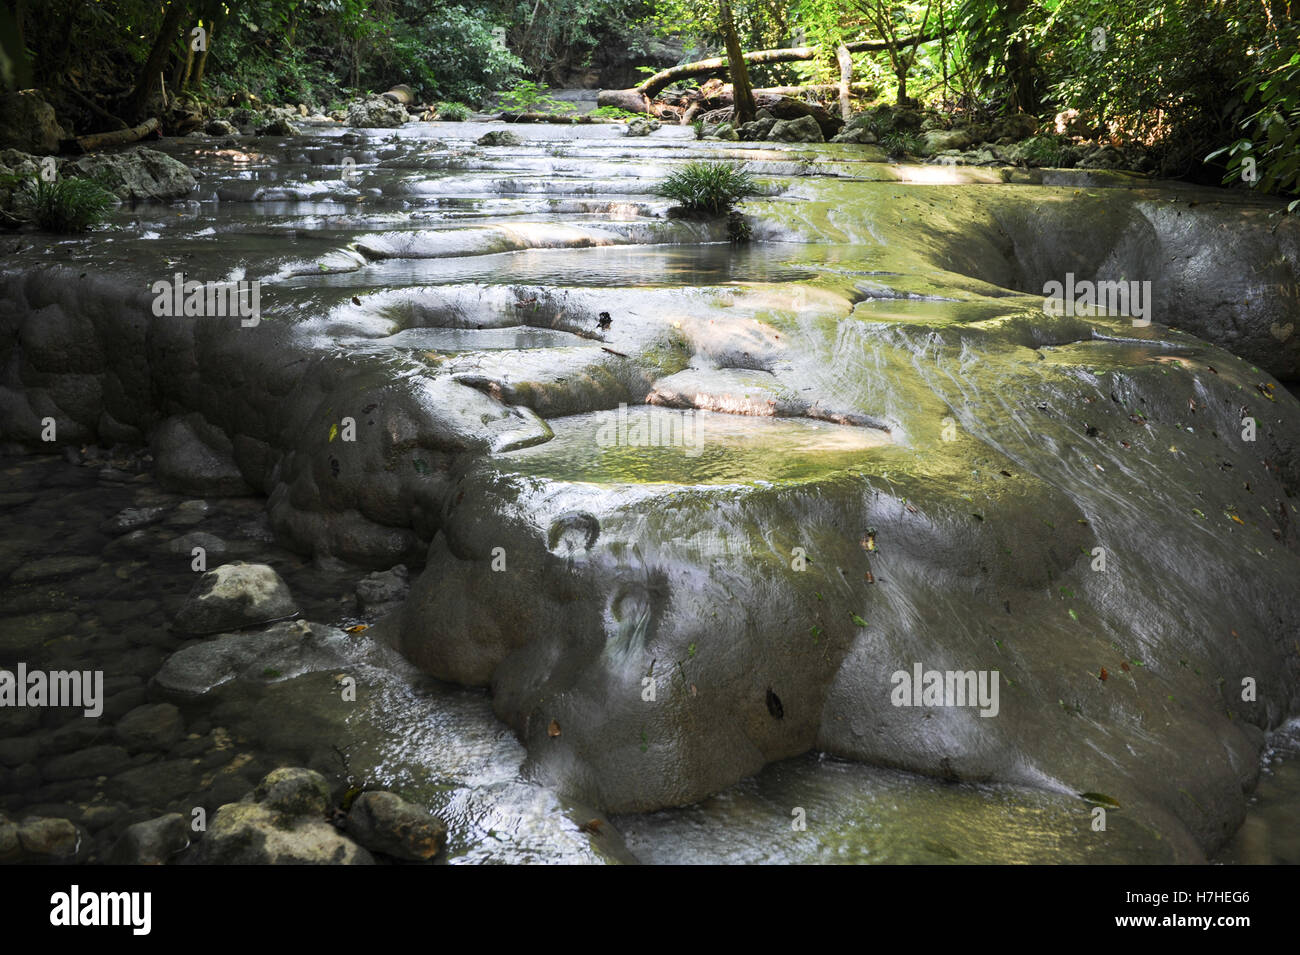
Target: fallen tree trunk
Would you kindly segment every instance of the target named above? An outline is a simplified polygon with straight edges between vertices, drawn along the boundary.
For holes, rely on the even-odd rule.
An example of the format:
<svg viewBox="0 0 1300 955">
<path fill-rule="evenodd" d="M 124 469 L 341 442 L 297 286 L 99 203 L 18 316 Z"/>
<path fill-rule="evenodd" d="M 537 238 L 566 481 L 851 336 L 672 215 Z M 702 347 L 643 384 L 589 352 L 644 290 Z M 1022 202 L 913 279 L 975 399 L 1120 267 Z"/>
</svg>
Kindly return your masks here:
<svg viewBox="0 0 1300 955">
<path fill-rule="evenodd" d="M 86 152 L 107 147 L 138 141 L 158 131 L 160 123 L 156 117 L 152 117 L 132 128 L 87 135 L 69 141 L 74 151 Z"/>
<path fill-rule="evenodd" d="M 818 95 L 838 95 L 841 88 L 839 84 L 810 84 L 799 86 L 785 86 L 758 88 L 752 90 L 755 97 L 768 96 L 799 97 L 807 94 Z M 873 96 L 877 91 L 875 87 L 866 83 L 855 83 L 850 86 L 851 94 L 860 97 Z M 719 101 L 723 105 L 729 105 L 732 100 L 730 91 L 724 87 L 720 94 L 703 98 L 703 102 Z"/>
<path fill-rule="evenodd" d="M 541 112 L 524 111 L 526 112 L 502 112 L 493 119 L 514 123 L 590 124 L 614 123 L 619 121 L 602 117 L 594 117 L 588 114 L 556 114 Z"/>
<path fill-rule="evenodd" d="M 724 56 L 702 60 L 669 68 L 653 75 L 637 86 L 626 90 L 602 90 L 598 96 L 598 106 L 614 106 L 636 112 L 648 111 L 646 100 L 651 100 L 676 80 L 727 71 L 728 58 Z M 820 47 L 815 46 L 796 47 L 755 51 L 743 54 L 743 60 L 746 65 L 814 60 L 820 54 Z M 939 30 L 926 34 L 900 39 L 895 42 L 884 40 L 855 41 L 843 44 L 843 48 L 849 53 L 881 51 L 886 49 L 913 46 L 934 40 L 940 36 Z"/>
</svg>

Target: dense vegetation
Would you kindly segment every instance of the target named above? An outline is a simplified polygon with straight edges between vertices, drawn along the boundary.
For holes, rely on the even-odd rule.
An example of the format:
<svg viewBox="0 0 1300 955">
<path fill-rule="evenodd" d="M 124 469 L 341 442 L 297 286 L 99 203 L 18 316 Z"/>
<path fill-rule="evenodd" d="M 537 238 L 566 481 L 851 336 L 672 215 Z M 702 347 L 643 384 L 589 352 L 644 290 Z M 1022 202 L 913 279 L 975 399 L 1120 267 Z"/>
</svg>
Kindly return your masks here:
<svg viewBox="0 0 1300 955">
<path fill-rule="evenodd" d="M 647 70 L 722 52 L 728 19 L 745 51 L 806 44 L 819 46 L 819 55 L 810 61 L 755 65 L 750 76 L 754 86 L 835 82 L 837 44 L 866 39 L 889 41 L 887 48 L 853 54 L 855 76 L 891 102 L 918 102 L 977 119 L 1020 110 L 1049 119 L 1063 113 L 1072 131 L 1102 142 L 1145 144 L 1159 174 L 1246 182 L 1261 190 L 1294 195 L 1300 187 L 1300 17 L 1291 0 L 730 0 L 152 0 L 4 0 L 0 13 L 0 67 L 9 86 L 38 86 L 95 115 L 136 121 L 148 112 L 160 87 L 225 103 L 235 93 L 249 93 L 266 102 L 336 108 L 351 94 L 408 83 L 423 102 L 463 102 L 479 107 L 493 95 L 530 84 L 630 86 Z"/>
</svg>

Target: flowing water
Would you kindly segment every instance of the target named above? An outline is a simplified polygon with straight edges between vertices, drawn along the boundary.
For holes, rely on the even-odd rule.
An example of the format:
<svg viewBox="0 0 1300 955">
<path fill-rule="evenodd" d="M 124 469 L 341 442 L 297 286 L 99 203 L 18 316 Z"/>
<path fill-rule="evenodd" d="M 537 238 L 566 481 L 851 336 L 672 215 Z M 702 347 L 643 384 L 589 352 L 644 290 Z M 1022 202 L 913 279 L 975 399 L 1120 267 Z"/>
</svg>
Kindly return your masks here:
<svg viewBox="0 0 1300 955">
<path fill-rule="evenodd" d="M 597 413 L 563 406 L 565 377 L 583 375 L 613 338 L 561 319 L 579 301 L 614 313 L 614 331 L 638 335 L 638 317 L 672 315 L 694 301 L 734 307 L 739 324 L 761 316 L 778 328 L 789 307 L 818 322 L 818 291 L 800 283 L 820 277 L 853 309 L 835 347 L 865 349 L 871 323 L 972 324 L 996 318 L 997 305 L 898 276 L 887 256 L 837 235 L 818 243 L 789 228 L 808 177 L 912 185 L 966 181 L 973 190 L 999 187 L 990 173 L 865 162 L 853 148 L 696 143 L 689 129 L 666 129 L 647 140 L 624 139 L 614 126 L 521 127 L 522 146 L 474 148 L 482 124 L 414 124 L 343 141 L 341 129 L 315 131 L 293 141 L 174 139 L 162 147 L 202 173 L 197 197 L 177 206 L 124 209 L 94 238 L 39 244 L 25 252 L 29 261 L 69 261 L 143 282 L 174 269 L 198 278 L 262 278 L 268 316 L 343 354 L 396 355 L 432 373 L 503 382 L 554 375 L 556 414 L 545 416 L 550 440 L 520 443 L 495 458 L 501 474 L 616 488 L 798 482 L 850 470 L 875 454 L 900 454 L 908 436 L 880 421 L 852 420 L 775 385 L 762 340 L 718 364 L 741 375 L 728 399 L 743 410 L 692 400 Z M 688 807 L 611 818 L 556 795 L 525 770 L 525 749 L 494 715 L 487 691 L 443 685 L 357 635 L 350 650 L 369 687 L 358 708 L 339 704 L 328 673 L 267 677 L 184 708 L 185 736 L 165 752 L 123 756 L 87 776 L 39 777 L 12 761 L 0 781 L 0 808 L 74 817 L 106 844 L 124 825 L 169 810 L 236 800 L 275 765 L 302 764 L 357 783 L 390 786 L 435 809 L 448 823 L 451 862 L 1161 862 L 1172 857 L 1155 833 L 1115 812 L 1105 838 L 1094 838 L 1089 807 L 1071 795 L 1003 785 L 952 784 L 812 753 L 770 765 L 759 774 Z M 353 592 L 364 571 L 338 561 L 311 561 L 276 545 L 259 498 L 188 499 L 159 490 L 144 459 L 89 449 L 58 456 L 6 457 L 0 508 L 0 647 L 57 665 L 104 668 L 110 675 L 110 718 L 146 700 L 148 682 L 169 653 L 189 644 L 167 627 L 193 581 L 187 557 L 196 528 L 219 539 L 221 557 L 271 563 L 285 578 L 308 619 L 341 628 L 373 621 L 357 609 Z M 676 164 L 700 156 L 746 160 L 775 205 L 754 245 L 736 247 L 713 225 L 671 218 L 649 187 Z M 1246 823 L 1221 857 L 1226 862 L 1300 861 L 1300 745 L 1294 722 L 1274 737 Z M 87 731 L 55 721 L 21 728 L 48 756 L 106 742 L 108 728 Z M 1146 361 L 1140 342 L 1127 342 L 1089 352 L 1100 362 Z M 154 509 L 150 519 L 126 537 L 110 526 L 124 508 Z M 811 365 L 801 370 L 811 383 L 827 372 Z"/>
</svg>

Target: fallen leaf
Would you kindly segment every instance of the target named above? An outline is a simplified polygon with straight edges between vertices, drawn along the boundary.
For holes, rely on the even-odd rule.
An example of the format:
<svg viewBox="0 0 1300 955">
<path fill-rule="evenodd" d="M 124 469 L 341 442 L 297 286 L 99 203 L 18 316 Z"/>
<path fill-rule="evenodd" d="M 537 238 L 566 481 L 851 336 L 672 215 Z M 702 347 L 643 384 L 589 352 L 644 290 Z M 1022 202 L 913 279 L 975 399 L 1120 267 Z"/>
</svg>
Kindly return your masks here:
<svg viewBox="0 0 1300 955">
<path fill-rule="evenodd" d="M 865 628 L 869 625 L 864 619 L 855 613 L 851 613 L 851 620 L 856 626 Z"/>
<path fill-rule="evenodd" d="M 1103 682 L 1107 681 L 1109 675 L 1107 669 L 1103 667 L 1104 668 L 1100 668 L 1099 679 Z"/>
<path fill-rule="evenodd" d="M 548 736 L 552 738 L 560 737 L 561 733 L 560 726 L 556 720 L 552 719 L 549 724 L 548 729 Z"/>
<path fill-rule="evenodd" d="M 1079 794 L 1080 798 L 1095 804 L 1108 808 L 1117 809 L 1121 808 L 1119 803 L 1113 798 L 1105 794 L 1094 792 L 1085 792 Z"/>
<path fill-rule="evenodd" d="M 1128 672 L 1130 671 L 1130 665 L 1126 662 L 1121 662 L 1120 666 L 1123 671 Z"/>
<path fill-rule="evenodd" d="M 363 624 L 360 624 L 345 628 L 347 633 L 353 633 L 353 634 L 362 632 L 368 629 L 368 625 Z"/>
</svg>

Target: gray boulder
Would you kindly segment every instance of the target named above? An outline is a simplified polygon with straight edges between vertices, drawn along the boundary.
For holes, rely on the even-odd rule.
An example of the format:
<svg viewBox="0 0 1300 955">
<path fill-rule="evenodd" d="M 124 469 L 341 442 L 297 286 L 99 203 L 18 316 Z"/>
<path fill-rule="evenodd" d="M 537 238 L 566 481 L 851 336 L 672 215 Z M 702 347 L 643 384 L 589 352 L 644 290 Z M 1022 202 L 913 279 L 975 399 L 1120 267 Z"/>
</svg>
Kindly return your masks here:
<svg viewBox="0 0 1300 955">
<path fill-rule="evenodd" d="M 230 136 L 235 135 L 239 132 L 235 125 L 223 119 L 213 119 L 207 123 L 204 128 L 204 132 L 212 136 Z"/>
<path fill-rule="evenodd" d="M 287 767 L 278 769 L 267 775 L 243 801 L 221 806 L 196 850 L 194 861 L 206 864 L 373 864 L 373 858 L 367 850 L 334 828 L 324 817 L 330 801 L 329 785 L 320 774 L 307 769 Z"/>
<path fill-rule="evenodd" d="M 737 131 L 740 140 L 747 141 L 760 141 L 765 140 L 777 120 L 773 117 L 769 116 L 762 119 L 756 119 L 752 122 L 741 124 Z"/>
<path fill-rule="evenodd" d="M 358 583 L 356 590 L 358 609 L 364 613 L 376 616 L 385 614 L 399 608 L 409 589 L 408 571 L 405 565 L 399 564 L 387 571 L 372 573 Z"/>
<path fill-rule="evenodd" d="M 477 141 L 477 145 L 490 147 L 503 146 L 516 146 L 522 144 L 522 140 L 515 134 L 507 130 L 492 130 L 480 137 Z"/>
<path fill-rule="evenodd" d="M 445 841 L 447 827 L 422 807 L 409 803 L 392 792 L 364 792 L 355 799 L 347 817 L 346 831 L 355 840 L 369 850 L 407 861 L 429 861 L 441 851 Z"/>
<path fill-rule="evenodd" d="M 159 506 L 129 507 L 120 511 L 111 518 L 103 522 L 100 526 L 101 531 L 112 536 L 120 536 L 161 521 L 166 515 L 166 508 Z"/>
<path fill-rule="evenodd" d="M 190 831 L 185 817 L 178 813 L 171 813 L 157 818 L 129 826 L 115 844 L 110 855 L 111 863 L 121 865 L 164 865 L 190 845 Z"/>
<path fill-rule="evenodd" d="M 356 127 L 385 128 L 394 128 L 399 127 L 410 120 L 410 116 L 403 105 L 381 97 L 374 97 L 365 100 L 355 101 L 349 105 L 346 118 L 347 124 Z"/>
<path fill-rule="evenodd" d="M 157 690 L 182 700 L 204 695 L 235 680 L 263 682 L 295 677 L 306 673 L 339 668 L 349 663 L 346 653 L 347 635 L 343 631 L 299 621 L 279 624 L 265 631 L 225 635 L 178 651 L 168 658 L 155 676 L 153 684 Z"/>
<path fill-rule="evenodd" d="M 256 135 L 275 136 L 300 136 L 301 130 L 286 118 L 282 117 L 276 117 L 256 128 Z"/>
<path fill-rule="evenodd" d="M 640 137 L 647 136 L 652 132 L 660 128 L 661 125 L 658 120 L 642 118 L 636 118 L 628 122 L 624 135 L 631 137 Z"/>
<path fill-rule="evenodd" d="M 61 140 L 67 135 L 58 122 L 54 111 L 37 90 L 30 89 L 0 94 L 0 147 L 12 147 L 29 153 L 50 154 L 58 152 Z"/>
<path fill-rule="evenodd" d="M 195 853 L 195 863 L 214 865 L 371 865 L 375 861 L 368 851 L 340 832 L 324 819 L 303 818 L 287 823 L 274 809 L 251 802 L 239 802 L 219 807 Z"/>
<path fill-rule="evenodd" d="M 180 738 L 184 730 L 184 724 L 179 709 L 171 703 L 144 704 L 129 711 L 119 720 L 114 728 L 115 737 L 131 751 L 166 749 Z"/>
<path fill-rule="evenodd" d="M 208 424 L 201 414 L 192 413 L 169 418 L 158 427 L 151 442 L 155 463 L 155 475 L 160 485 L 168 491 L 208 496 L 241 496 L 253 493 L 233 459 L 233 444 L 220 429 Z"/>
<path fill-rule="evenodd" d="M 864 124 L 858 123 L 852 123 L 847 125 L 830 140 L 834 143 L 844 143 L 862 145 L 872 145 L 878 142 L 876 134 Z"/>
<path fill-rule="evenodd" d="M 950 130 L 934 130 L 928 131 L 923 134 L 926 152 L 932 154 L 952 150 L 964 150 L 972 144 L 972 139 L 968 130 L 959 128 Z"/>
<path fill-rule="evenodd" d="M 0 864 L 22 863 L 64 865 L 83 861 L 89 850 L 90 840 L 81 828 L 68 819 L 30 816 L 16 823 L 0 813 Z"/>
<path fill-rule="evenodd" d="M 120 152 L 88 155 L 60 163 L 60 175 L 97 178 L 121 200 L 170 200 L 184 197 L 194 190 L 196 182 L 192 173 L 183 163 L 163 153 L 143 146 Z"/>
<path fill-rule="evenodd" d="M 776 120 L 766 138 L 770 141 L 796 143 L 819 143 L 824 141 L 822 130 L 814 116 L 806 115 L 790 120 Z"/>
<path fill-rule="evenodd" d="M 283 767 L 272 771 L 258 785 L 254 791 L 254 799 L 258 802 L 288 818 L 313 817 L 323 817 L 330 804 L 330 787 L 324 776 L 313 770 L 296 767 Z"/>
<path fill-rule="evenodd" d="M 1102 145 L 1085 154 L 1079 163 L 1079 167 L 1091 169 L 1116 169 L 1123 168 L 1126 164 L 1125 157 L 1120 150 L 1110 145 Z"/>
<path fill-rule="evenodd" d="M 238 562 L 220 566 L 203 574 L 187 598 L 176 618 L 175 626 L 184 633 L 209 634 L 242 629 L 292 617 L 299 612 L 287 586 L 275 571 L 267 565 Z"/>
</svg>

